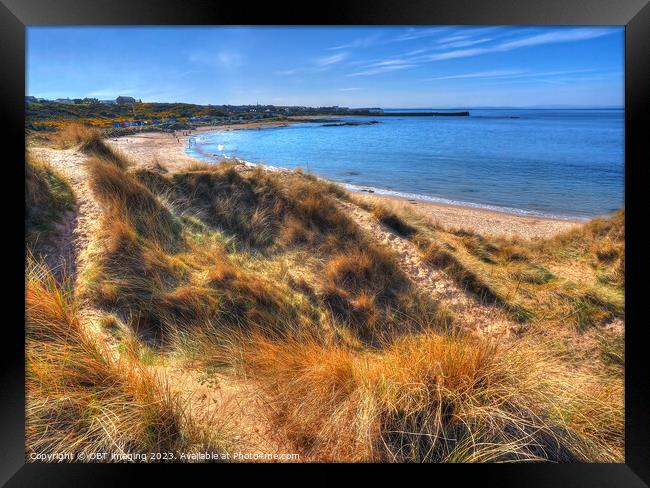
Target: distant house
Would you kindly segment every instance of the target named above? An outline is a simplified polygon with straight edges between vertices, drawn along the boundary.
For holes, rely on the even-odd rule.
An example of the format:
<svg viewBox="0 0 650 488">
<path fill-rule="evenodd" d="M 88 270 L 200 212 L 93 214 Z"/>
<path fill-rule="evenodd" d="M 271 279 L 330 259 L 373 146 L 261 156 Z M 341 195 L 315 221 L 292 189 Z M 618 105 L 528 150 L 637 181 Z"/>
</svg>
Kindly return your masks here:
<svg viewBox="0 0 650 488">
<path fill-rule="evenodd" d="M 75 101 L 68 98 L 57 98 L 55 101 L 55 103 L 57 103 L 69 105 L 74 105 Z"/>
<path fill-rule="evenodd" d="M 36 97 L 32 96 L 25 96 L 25 102 L 28 103 L 35 103 L 37 101 Z"/>
<path fill-rule="evenodd" d="M 116 103 L 121 105 L 124 104 L 132 104 L 136 103 L 136 101 L 133 97 L 123 96 L 118 96 L 115 101 Z"/>
<path fill-rule="evenodd" d="M 110 105 L 116 104 L 116 101 L 114 100 L 99 100 L 99 103 L 103 104 Z"/>
</svg>

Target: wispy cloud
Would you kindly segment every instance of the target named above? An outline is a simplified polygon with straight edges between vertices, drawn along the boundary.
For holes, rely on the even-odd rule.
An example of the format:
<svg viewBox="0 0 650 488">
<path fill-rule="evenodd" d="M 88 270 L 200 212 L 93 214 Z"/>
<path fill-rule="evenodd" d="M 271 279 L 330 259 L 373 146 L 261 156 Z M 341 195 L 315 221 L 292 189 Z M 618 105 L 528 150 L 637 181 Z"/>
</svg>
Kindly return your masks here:
<svg viewBox="0 0 650 488">
<path fill-rule="evenodd" d="M 585 69 L 567 70 L 545 71 L 540 72 L 516 69 L 511 70 L 492 70 L 441 76 L 428 78 L 421 81 L 433 81 L 455 79 L 485 79 L 510 80 L 514 79 L 520 82 L 529 82 L 531 78 L 537 78 L 541 81 L 550 81 L 541 79 L 545 78 L 569 75 L 593 73 L 599 69 Z M 579 78 L 583 80 L 588 78 Z"/>
<path fill-rule="evenodd" d="M 315 60 L 314 64 L 319 67 L 324 67 L 333 65 L 341 62 L 348 58 L 349 54 L 347 52 L 343 52 L 328 56 L 322 57 Z"/>
<path fill-rule="evenodd" d="M 348 76 L 352 77 L 361 76 L 367 76 L 379 74 L 401 70 L 410 68 L 416 66 L 413 64 L 388 64 L 348 74 Z"/>
<path fill-rule="evenodd" d="M 331 50 L 338 50 L 347 49 L 364 48 L 369 47 L 375 44 L 379 41 L 380 37 L 380 33 L 375 33 L 375 34 L 365 37 L 355 39 L 348 43 L 328 48 L 326 49 Z"/>
<path fill-rule="evenodd" d="M 436 49 L 440 50 L 449 49 L 453 49 L 467 47 L 472 46 L 478 44 L 482 44 L 493 40 L 493 38 L 481 38 L 479 39 L 469 39 L 459 40 L 452 42 L 448 42 L 444 44 L 439 45 Z"/>
<path fill-rule="evenodd" d="M 349 58 L 349 52 L 341 52 L 331 55 L 317 58 L 312 60 L 308 66 L 299 67 L 275 71 L 274 74 L 282 76 L 290 76 L 303 73 L 312 73 L 326 71 Z"/>
<path fill-rule="evenodd" d="M 221 51 L 217 54 L 217 58 L 220 64 L 228 68 L 233 68 L 241 66 L 243 63 L 243 58 L 241 54 L 236 52 L 226 51 Z"/>
<path fill-rule="evenodd" d="M 610 72 L 600 72 L 596 69 L 583 69 L 581 70 L 569 70 L 557 71 L 535 72 L 519 75 L 507 76 L 491 80 L 490 84 L 494 85 L 499 84 L 511 84 L 537 82 L 558 85 L 562 85 L 590 81 L 604 81 L 618 77 L 622 78 L 624 74 L 616 71 Z M 583 74 L 587 76 L 574 76 Z"/>
<path fill-rule="evenodd" d="M 393 38 L 392 41 L 400 42 L 424 38 L 433 36 L 438 35 L 447 31 L 451 28 L 449 27 L 436 27 L 432 28 L 410 28 L 405 32 Z"/>
<path fill-rule="evenodd" d="M 450 36 L 446 37 L 439 40 L 439 43 L 449 43 L 459 41 L 460 41 L 473 37 L 469 34 L 463 34 L 459 35 L 457 34 Z"/>
<path fill-rule="evenodd" d="M 350 87 L 348 88 L 340 88 L 336 91 L 344 92 L 351 91 L 357 91 L 362 89 L 358 87 Z"/>
<path fill-rule="evenodd" d="M 469 49 L 453 50 L 442 53 L 423 56 L 418 60 L 423 61 L 434 61 L 467 57 L 496 52 L 503 52 L 526 47 L 537 46 L 558 43 L 572 42 L 591 39 L 603 36 L 612 33 L 612 29 L 596 28 L 575 28 L 577 29 L 558 30 L 503 42 L 490 46 Z"/>
<path fill-rule="evenodd" d="M 237 68 L 243 65 L 244 59 L 240 52 L 229 50 L 222 50 L 215 53 L 200 51 L 191 53 L 189 57 L 189 61 L 194 64 L 205 65 L 220 68 L 226 68 L 228 69 Z"/>
<path fill-rule="evenodd" d="M 437 77 L 428 78 L 424 81 L 456 79 L 479 78 L 485 78 L 504 77 L 522 74 L 526 72 L 519 70 L 491 70 L 489 71 L 484 71 L 454 75 L 441 76 Z"/>
<path fill-rule="evenodd" d="M 525 38 L 507 42 L 500 44 L 498 48 L 506 50 L 524 47 L 549 44 L 554 43 L 570 42 L 591 39 L 603 36 L 612 33 L 611 29 L 599 28 L 578 28 L 574 29 L 562 30 L 553 31 L 532 36 Z"/>
<path fill-rule="evenodd" d="M 612 33 L 612 29 L 602 28 L 576 28 L 572 29 L 559 29 L 544 33 L 531 35 L 499 42 L 491 45 L 475 47 L 468 47 L 491 42 L 494 38 L 473 38 L 470 34 L 456 35 L 442 39 L 441 44 L 431 49 L 435 52 L 424 54 L 426 50 L 418 49 L 406 53 L 401 57 L 366 64 L 367 69 L 348 74 L 350 76 L 358 76 L 373 75 L 417 66 L 424 63 L 477 56 L 491 53 L 504 52 L 520 48 L 558 43 L 573 42 L 597 38 Z M 432 30 L 424 29 L 423 31 L 415 30 L 406 33 L 401 37 L 416 38 L 416 36 L 432 35 Z M 480 29 L 484 32 L 494 28 Z M 434 51 L 444 50 L 442 53 Z M 466 49 L 457 49 L 464 46 Z"/>
<path fill-rule="evenodd" d="M 374 67 L 390 66 L 399 65 L 410 64 L 407 60 L 403 59 L 388 59 L 390 60 L 386 60 L 373 63 L 367 66 Z"/>
</svg>

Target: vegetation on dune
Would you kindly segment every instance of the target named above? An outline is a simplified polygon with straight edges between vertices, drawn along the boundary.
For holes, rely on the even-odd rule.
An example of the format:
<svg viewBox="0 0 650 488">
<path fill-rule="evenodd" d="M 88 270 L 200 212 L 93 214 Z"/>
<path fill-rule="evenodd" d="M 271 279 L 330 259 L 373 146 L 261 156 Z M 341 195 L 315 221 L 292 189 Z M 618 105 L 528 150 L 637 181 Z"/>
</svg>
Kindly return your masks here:
<svg viewBox="0 0 650 488">
<path fill-rule="evenodd" d="M 27 245 L 35 251 L 38 246 L 49 238 L 51 232 L 56 224 L 61 222 L 66 212 L 73 210 L 75 202 L 73 193 L 69 185 L 63 177 L 46 163 L 34 157 L 30 154 L 26 154 L 25 163 L 25 229 Z"/>
<path fill-rule="evenodd" d="M 259 384 L 262 399 L 271 410 L 271 419 L 277 427 L 307 459 L 337 461 L 501 462 L 530 460 L 563 462 L 620 460 L 623 440 L 622 409 L 623 396 L 621 385 L 609 385 L 603 380 L 563 370 L 540 345 L 521 344 L 517 347 L 498 347 L 493 343 L 464 335 L 428 333 L 396 339 L 380 352 L 359 352 L 344 346 L 309 342 L 287 342 L 253 341 L 244 348 L 245 372 Z"/>
<path fill-rule="evenodd" d="M 281 335 L 304 328 L 315 328 L 324 315 L 333 315 L 333 320 L 354 326 L 359 340 L 366 342 L 386 333 L 390 324 L 405 331 L 424 327 L 415 313 L 425 307 L 432 313 L 428 323 L 447 321 L 425 297 L 417 296 L 389 253 L 368 242 L 354 223 L 338 209 L 334 200 L 337 190 L 315 179 L 296 174 L 279 177 L 260 171 L 242 172 L 228 163 L 217 166 L 193 165 L 186 170 L 171 175 L 144 169 L 129 171 L 95 156 L 87 160 L 91 187 L 104 207 L 104 235 L 87 279 L 86 295 L 102 304 L 117 307 L 134 317 L 138 325 L 162 334 L 166 331 L 211 324 L 215 327 L 244 327 Z M 322 258 L 311 264 L 310 272 L 321 278 L 299 288 L 295 282 L 279 282 L 267 273 L 247 271 L 246 266 L 272 265 L 297 250 L 317 251 Z M 360 269 L 354 262 L 361 255 L 366 268 Z M 383 328 L 374 327 L 381 319 Z"/>
<path fill-rule="evenodd" d="M 541 323 L 565 326 L 571 325 L 580 331 L 624 316 L 624 209 L 607 219 L 599 219 L 551 239 L 531 241 L 513 238 L 487 237 L 462 229 L 445 229 L 419 218 L 407 209 L 396 206 L 391 211 L 374 212 L 378 219 L 388 212 L 398 220 L 414 229 L 409 238 L 420 248 L 423 260 L 432 266 L 441 269 L 462 287 L 474 293 L 482 300 L 500 304 L 516 319 L 524 323 Z"/>
<path fill-rule="evenodd" d="M 358 240 L 358 229 L 342 212 L 337 210 L 328 187 L 315 179 L 303 178 L 300 174 L 275 176 L 260 169 L 245 173 L 239 171 L 236 165 L 223 163 L 219 165 L 194 165 L 183 171 L 172 175 L 165 187 L 174 200 L 181 203 L 210 226 L 233 235 L 237 240 L 238 245 L 254 250 L 261 251 L 293 245 L 307 245 L 336 246 L 344 239 Z"/>
<path fill-rule="evenodd" d="M 228 441 L 223 432 L 206 432 L 195 424 L 190 407 L 179 403 L 155 371 L 156 354 L 184 362 L 207 377 L 216 369 L 250 384 L 278 444 L 308 460 L 476 462 L 497 461 L 621 461 L 623 455 L 622 334 L 597 327 L 624 314 L 624 213 L 596 221 L 547 242 L 485 237 L 466 231 L 440 228 L 399 208 L 366 206 L 380 222 L 415 244 L 427 264 L 442 271 L 489 306 L 504 307 L 525 325 L 516 338 L 500 344 L 486 338 L 457 332 L 461 317 L 450 314 L 447 304 L 424 294 L 405 274 L 391 249 L 373 241 L 342 209 L 341 201 L 351 199 L 342 189 L 300 171 L 277 173 L 230 164 L 196 164 L 171 174 L 161 167 L 139 168 L 108 148 L 95 131 L 71 128 L 68 141 L 86 151 L 89 185 L 102 210 L 102 222 L 73 297 L 69 282 L 55 283 L 46 270 L 30 261 L 27 271 L 28 369 L 28 446 L 32 451 L 53 452 L 71 445 L 102 451 L 221 449 Z M 80 298 L 106 313 L 99 326 L 119 344 L 114 350 L 87 336 L 77 310 Z M 571 349 L 569 341 L 592 332 L 600 361 L 577 362 L 559 348 Z M 554 331 L 567 331 L 558 342 Z"/>
<path fill-rule="evenodd" d="M 71 122 L 63 125 L 51 138 L 56 148 L 65 149 L 72 147 L 76 147 L 85 154 L 97 156 L 125 170 L 129 163 L 123 156 L 118 154 L 103 142 L 103 136 L 99 130 L 77 122 Z"/>
<path fill-rule="evenodd" d="M 346 325 L 363 342 L 375 347 L 400 335 L 416 333 L 427 329 L 448 330 L 453 326 L 453 319 L 445 307 L 419 291 L 408 279 L 400 269 L 393 255 L 385 249 L 372 244 L 366 247 L 354 248 L 333 255 L 326 263 L 322 271 L 319 285 L 324 304 L 333 314 L 336 319 Z"/>
<path fill-rule="evenodd" d="M 26 356 L 26 448 L 28 453 L 104 453 L 123 455 L 157 452 L 175 453 L 218 448 L 219 431 L 203 432 L 194 425 L 184 409 L 161 380 L 138 361 L 138 345 L 134 342 L 126 354 L 117 356 L 82 329 L 78 314 L 78 305 L 72 294 L 70 281 L 56 280 L 46 267 L 30 259 L 26 274 L 26 331 L 27 335 Z"/>
<path fill-rule="evenodd" d="M 208 178 L 202 178 L 194 168 L 188 175 L 176 175 L 172 180 L 148 171 L 128 172 L 96 156 L 87 161 L 91 186 L 104 208 L 104 223 L 100 248 L 96 250 L 95 259 L 86 277 L 85 295 L 101 304 L 115 307 L 138 327 L 158 335 L 171 331 L 210 324 L 216 327 L 257 327 L 272 333 L 281 333 L 301 322 L 306 312 L 288 296 L 288 288 L 263 277 L 258 277 L 239 266 L 236 255 L 229 255 L 221 238 L 222 232 L 231 231 L 231 246 L 260 244 L 259 235 L 265 233 L 264 219 L 247 219 L 243 207 L 238 209 L 243 215 L 241 220 L 223 222 L 213 217 L 205 192 L 213 191 L 211 185 L 225 183 L 234 176 L 225 169 L 225 174 L 201 173 Z M 165 190 L 167 199 L 179 199 L 174 206 L 166 205 L 140 181 L 161 183 L 154 190 Z M 248 205 L 248 209 L 255 215 L 261 212 Z M 241 194 L 251 197 L 250 191 Z"/>
</svg>

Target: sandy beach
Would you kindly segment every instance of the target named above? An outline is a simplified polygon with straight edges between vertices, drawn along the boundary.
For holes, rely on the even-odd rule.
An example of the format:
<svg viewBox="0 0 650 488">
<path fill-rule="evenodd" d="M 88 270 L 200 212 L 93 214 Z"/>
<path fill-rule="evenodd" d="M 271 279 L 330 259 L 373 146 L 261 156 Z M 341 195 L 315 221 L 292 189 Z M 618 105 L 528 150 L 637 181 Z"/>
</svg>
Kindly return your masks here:
<svg viewBox="0 0 650 488">
<path fill-rule="evenodd" d="M 489 210 L 404 199 L 399 197 L 361 193 L 355 193 L 360 198 L 402 204 L 443 226 L 453 228 L 462 228 L 488 235 L 498 235 L 531 239 L 546 238 L 568 230 L 582 223 L 577 221 L 537 217 L 522 216 Z M 108 139 L 109 144 L 129 157 L 135 164 L 148 165 L 157 163 L 171 171 L 176 171 L 187 165 L 199 161 L 185 153 L 189 138 L 198 133 L 217 130 L 231 130 L 260 129 L 264 127 L 288 126 L 289 121 L 275 122 L 265 122 L 261 121 L 225 126 L 207 126 L 191 131 L 189 136 L 182 136 L 180 131 L 176 134 L 157 132 L 149 132 Z"/>
<path fill-rule="evenodd" d="M 258 121 L 231 125 L 205 126 L 190 131 L 162 132 L 142 132 L 131 135 L 110 138 L 106 140 L 111 146 L 127 155 L 134 163 L 146 165 L 158 163 L 171 171 L 179 169 L 190 163 L 194 163 L 198 160 L 186 154 L 185 150 L 191 137 L 203 132 L 257 129 L 272 127 L 282 127 L 290 124 L 290 121 Z M 191 135 L 181 135 L 185 132 Z"/>
</svg>

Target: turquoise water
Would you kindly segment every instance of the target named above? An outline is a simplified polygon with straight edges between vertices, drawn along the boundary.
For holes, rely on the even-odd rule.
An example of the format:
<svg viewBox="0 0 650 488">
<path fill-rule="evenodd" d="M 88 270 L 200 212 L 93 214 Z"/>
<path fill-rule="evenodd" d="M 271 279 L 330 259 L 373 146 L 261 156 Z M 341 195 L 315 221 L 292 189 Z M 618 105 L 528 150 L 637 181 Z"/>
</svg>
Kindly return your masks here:
<svg viewBox="0 0 650 488">
<path fill-rule="evenodd" d="M 586 218 L 610 213 L 624 206 L 624 110 L 556 110 L 470 109 L 470 117 L 349 117 L 345 121 L 378 121 L 382 123 L 371 125 L 328 127 L 318 123 L 298 123 L 286 127 L 201 133 L 187 150 L 193 156 L 212 161 L 227 157 L 235 157 L 251 162 L 289 168 L 301 167 L 321 176 L 347 184 L 352 189 L 367 190 L 421 200 L 488 208 L 522 214 L 571 218 Z"/>
</svg>

